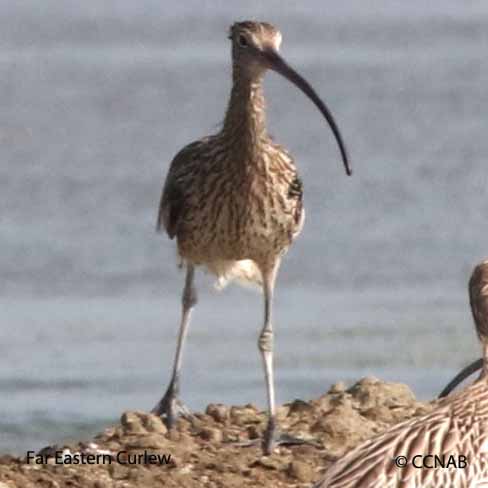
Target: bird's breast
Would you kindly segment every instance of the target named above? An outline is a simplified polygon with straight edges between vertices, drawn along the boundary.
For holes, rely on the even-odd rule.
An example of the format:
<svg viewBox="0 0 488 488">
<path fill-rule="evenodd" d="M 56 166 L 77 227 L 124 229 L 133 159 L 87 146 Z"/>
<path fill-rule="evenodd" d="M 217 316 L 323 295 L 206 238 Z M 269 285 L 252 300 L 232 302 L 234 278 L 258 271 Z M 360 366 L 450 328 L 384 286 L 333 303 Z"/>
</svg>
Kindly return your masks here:
<svg viewBox="0 0 488 488">
<path fill-rule="evenodd" d="M 187 206 L 178 238 L 180 252 L 184 257 L 199 256 L 198 262 L 210 258 L 231 259 L 260 259 L 267 255 L 281 253 L 287 249 L 302 224 L 301 186 L 294 167 L 285 165 L 282 160 L 271 161 L 268 155 L 255 164 L 243 165 L 236 168 L 229 164 L 212 171 L 204 171 L 199 185 L 200 189 L 191 196 L 191 204 Z"/>
</svg>

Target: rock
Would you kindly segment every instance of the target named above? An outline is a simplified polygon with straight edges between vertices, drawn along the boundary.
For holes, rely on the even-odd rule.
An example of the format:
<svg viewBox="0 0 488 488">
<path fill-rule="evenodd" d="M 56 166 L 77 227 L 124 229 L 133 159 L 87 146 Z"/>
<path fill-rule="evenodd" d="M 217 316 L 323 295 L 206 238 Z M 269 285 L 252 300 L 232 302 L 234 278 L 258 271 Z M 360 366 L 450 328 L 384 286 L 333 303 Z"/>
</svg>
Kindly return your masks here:
<svg viewBox="0 0 488 488">
<path fill-rule="evenodd" d="M 314 480 L 315 473 L 313 468 L 307 463 L 303 461 L 295 460 L 288 465 L 288 473 L 291 477 L 296 479 L 301 482 L 305 482 L 309 483 Z"/>
<path fill-rule="evenodd" d="M 128 468 L 118 463 L 113 463 L 108 466 L 108 470 L 112 479 L 117 480 L 123 480 L 127 478 L 129 470 Z"/>
<path fill-rule="evenodd" d="M 346 391 L 346 387 L 345 383 L 341 381 L 334 384 L 330 387 L 328 393 L 331 394 L 336 394 L 343 393 Z"/>
<path fill-rule="evenodd" d="M 182 432 L 186 431 L 194 426 L 195 418 L 186 418 L 182 416 L 181 416 L 177 418 L 176 425 L 176 429 L 172 429 L 168 432 L 170 433 L 175 431 Z M 198 424 L 198 419 L 196 419 L 196 420 Z"/>
<path fill-rule="evenodd" d="M 143 419 L 143 423 L 145 427 L 148 432 L 156 433 L 164 435 L 168 431 L 166 426 L 160 417 L 152 414 L 147 414 Z"/>
<path fill-rule="evenodd" d="M 1 455 L 0 456 L 0 465 L 3 464 L 16 464 L 20 463 L 20 460 L 14 456 L 9 454 L 3 454 Z M 24 461 L 23 461 L 21 462 L 26 462 Z"/>
<path fill-rule="evenodd" d="M 373 377 L 368 377 L 361 380 L 351 387 L 348 391 L 351 395 L 353 400 L 357 403 L 359 408 L 364 409 L 368 409 L 379 406 L 394 407 L 404 407 L 412 405 L 416 403 L 415 395 L 407 385 L 398 383 L 383 382 Z"/>
<path fill-rule="evenodd" d="M 353 401 L 353 400 L 350 394 L 346 393 L 342 394 L 336 395 L 333 395 L 330 399 L 330 405 L 333 407 L 342 407 L 353 408 L 357 406 Z"/>
<path fill-rule="evenodd" d="M 248 426 L 246 430 L 248 435 L 249 439 L 253 440 L 262 437 L 263 433 L 263 429 L 258 425 L 254 424 Z"/>
<path fill-rule="evenodd" d="M 36 454 L 37 456 L 50 457 L 54 457 L 56 453 L 56 451 L 61 450 L 60 446 L 56 444 L 55 444 L 51 446 L 46 446 L 40 449 Z"/>
<path fill-rule="evenodd" d="M 223 433 L 223 442 L 226 443 L 232 443 L 241 441 L 241 432 L 235 429 L 225 429 Z"/>
<path fill-rule="evenodd" d="M 216 428 L 209 427 L 205 427 L 200 430 L 199 436 L 204 440 L 210 442 L 217 443 L 221 443 L 223 439 L 223 436 L 222 431 Z"/>
<path fill-rule="evenodd" d="M 121 449 L 119 448 L 121 447 L 119 442 L 115 441 L 111 441 L 107 442 L 105 447 L 109 450 L 115 452 L 116 452 Z"/>
<path fill-rule="evenodd" d="M 289 411 L 290 409 L 289 404 L 283 404 L 285 405 L 277 406 L 276 409 L 276 416 L 279 422 L 282 422 L 289 415 Z"/>
<path fill-rule="evenodd" d="M 277 408 L 278 425 L 281 432 L 311 440 L 316 442 L 297 446 L 280 446 L 272 457 L 262 456 L 259 444 L 246 448 L 236 446 L 235 442 L 260 439 L 266 426 L 267 416 L 252 405 L 229 407 L 219 404 L 210 404 L 205 413 L 178 419 L 176 428 L 169 433 L 160 418 L 146 412 L 128 411 L 122 415 L 120 424 L 108 428 L 95 438 L 65 446 L 71 452 L 102 452 L 108 450 L 114 453 L 125 451 L 134 459 L 145 452 L 172 456 L 167 466 L 157 466 L 146 464 L 124 465 L 114 461 L 111 465 L 69 466 L 38 466 L 26 463 L 24 458 L 1 456 L 0 461 L 0 484 L 0 488 L 55 488 L 127 488 L 131 487 L 172 488 L 241 488 L 245 486 L 260 488 L 289 486 L 304 488 L 320 478 L 332 461 L 362 441 L 399 421 L 429 412 L 433 405 L 416 402 L 408 387 L 392 383 L 385 383 L 374 378 L 365 378 L 347 390 L 342 382 L 334 385 L 327 394 L 309 401 L 298 400 Z"/>
<path fill-rule="evenodd" d="M 178 442 L 180 439 L 184 430 L 179 430 L 181 429 L 175 430 L 177 429 L 170 429 L 166 437 L 173 442 Z"/>
<path fill-rule="evenodd" d="M 228 420 L 229 416 L 229 408 L 222 404 L 209 404 L 206 410 L 206 414 L 212 417 L 215 421 L 220 423 L 224 423 Z"/>
<path fill-rule="evenodd" d="M 163 434 L 167 434 L 167 428 L 160 417 L 150 413 L 137 411 L 127 411 L 122 414 L 121 419 L 121 423 L 124 433 L 136 434 L 140 434 L 148 432 Z M 114 430 L 112 435 L 116 435 L 116 430 Z"/>
<path fill-rule="evenodd" d="M 243 407 L 231 407 L 230 412 L 230 418 L 233 424 L 240 426 L 252 423 L 259 423 L 263 420 L 259 415 L 256 408 L 252 406 L 247 406 Z"/>
<path fill-rule="evenodd" d="M 275 457 L 271 456 L 264 456 L 256 460 L 249 465 L 250 468 L 257 467 L 261 467 L 272 470 L 277 470 L 279 469 L 281 465 L 281 461 Z"/>
<path fill-rule="evenodd" d="M 182 448 L 190 451 L 194 448 L 195 444 L 195 440 L 194 436 L 189 434 L 190 433 L 183 432 L 181 433 L 180 434 L 179 439 L 177 445 L 178 448 Z"/>
<path fill-rule="evenodd" d="M 361 412 L 363 416 L 364 416 L 371 420 L 376 421 L 393 422 L 393 413 L 391 409 L 387 407 L 382 405 L 382 406 L 370 408 Z"/>
<path fill-rule="evenodd" d="M 319 413 L 324 414 L 332 409 L 335 403 L 334 400 L 335 395 L 325 394 L 318 398 L 319 399 L 314 400 L 311 402 L 314 407 L 316 412 Z"/>
<path fill-rule="evenodd" d="M 339 406 L 329 414 L 321 418 L 311 427 L 311 433 L 322 436 L 325 444 L 335 444 L 344 449 L 355 444 L 367 438 L 373 434 L 375 423 L 360 415 L 358 411 L 349 406 Z"/>
<path fill-rule="evenodd" d="M 123 427 L 124 433 L 129 434 L 141 434 L 146 433 L 146 429 L 144 428 L 141 416 L 146 414 L 142 412 L 132 411 L 127 411 L 122 414 L 120 421 Z"/>
<path fill-rule="evenodd" d="M 112 487 L 112 483 L 107 480 L 96 480 L 94 483 L 93 487 L 96 488 L 110 488 Z"/>
<path fill-rule="evenodd" d="M 311 419 L 303 418 L 301 418 L 301 420 L 297 422 L 293 423 L 292 427 L 293 433 L 295 436 L 298 432 L 303 433 L 308 433 L 310 429 L 310 423 Z M 290 434 L 291 433 L 289 428 L 288 430 Z"/>
<path fill-rule="evenodd" d="M 289 406 L 289 415 L 296 413 L 307 413 L 313 410 L 313 406 L 307 402 L 306 402 L 302 400 L 296 399 Z"/>
<path fill-rule="evenodd" d="M 360 380 L 356 382 L 355 386 L 359 386 L 366 387 L 372 385 L 376 385 L 383 382 L 374 376 L 367 376 L 360 379 Z"/>
<path fill-rule="evenodd" d="M 164 436 L 157 434 L 147 434 L 143 435 L 132 435 L 128 436 L 125 440 L 125 445 L 128 447 L 138 449 L 163 449 L 168 447 L 166 438 Z"/>
<path fill-rule="evenodd" d="M 193 464 L 187 464 L 178 470 L 180 474 L 187 474 L 191 473 L 194 467 Z"/>
</svg>

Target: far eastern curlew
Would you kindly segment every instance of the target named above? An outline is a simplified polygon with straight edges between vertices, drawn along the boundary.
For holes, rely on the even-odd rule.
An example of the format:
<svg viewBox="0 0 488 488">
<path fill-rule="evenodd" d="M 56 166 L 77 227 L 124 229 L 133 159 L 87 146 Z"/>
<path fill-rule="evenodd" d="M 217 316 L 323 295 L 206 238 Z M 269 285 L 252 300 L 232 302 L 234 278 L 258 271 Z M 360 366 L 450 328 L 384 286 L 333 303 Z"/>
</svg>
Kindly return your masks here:
<svg viewBox="0 0 488 488">
<path fill-rule="evenodd" d="M 363 443 L 334 463 L 328 470 L 324 479 L 314 488 L 413 488 L 488 487 L 488 260 L 475 267 L 469 283 L 469 291 L 472 314 L 483 352 L 483 368 L 479 380 L 464 390 L 442 400 L 429 414 L 403 422 Z M 400 455 L 402 466 L 398 466 L 395 461 Z M 434 469 L 434 463 L 444 462 L 444 467 L 438 464 Z M 463 468 L 464 461 L 460 456 L 464 456 L 466 463 Z"/>
<path fill-rule="evenodd" d="M 193 308 L 197 301 L 194 279 L 195 266 L 203 266 L 216 275 L 221 286 L 233 279 L 258 284 L 264 292 L 264 324 L 258 342 L 264 366 L 269 414 L 268 424 L 263 441 L 263 451 L 268 454 L 272 452 L 277 433 L 272 358 L 273 345 L 272 304 L 274 285 L 281 259 L 302 228 L 304 217 L 302 206 L 302 184 L 292 158 L 286 150 L 271 139 L 266 130 L 264 97 L 262 85 L 265 72 L 269 69 L 276 71 L 294 84 L 310 98 L 329 123 L 338 143 L 347 174 L 351 174 L 347 153 L 338 128 L 329 110 L 306 80 L 288 65 L 278 52 L 281 41 L 281 33 L 269 23 L 246 21 L 233 24 L 228 37 L 232 40 L 233 84 L 230 99 L 222 128 L 217 134 L 203 138 L 184 147 L 172 161 L 164 186 L 159 210 L 158 229 L 164 228 L 171 239 L 176 237 L 179 256 L 186 267 L 186 276 L 182 299 L 182 316 L 171 381 L 165 394 L 155 407 L 153 413 L 165 416 L 169 428 L 174 425 L 178 410 L 183 408 L 178 398 L 179 382 L 183 345 Z"/>
</svg>

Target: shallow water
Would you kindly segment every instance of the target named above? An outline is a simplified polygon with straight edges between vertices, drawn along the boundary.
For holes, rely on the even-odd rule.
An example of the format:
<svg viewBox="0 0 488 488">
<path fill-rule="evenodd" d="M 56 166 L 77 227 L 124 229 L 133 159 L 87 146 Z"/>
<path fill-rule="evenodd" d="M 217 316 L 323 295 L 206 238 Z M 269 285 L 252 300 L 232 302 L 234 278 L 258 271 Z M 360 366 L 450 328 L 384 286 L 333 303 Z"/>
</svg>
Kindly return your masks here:
<svg viewBox="0 0 488 488">
<path fill-rule="evenodd" d="M 473 265 L 488 254 L 485 227 L 487 210 L 486 129 L 488 65 L 486 58 L 488 7 L 483 1 L 385 2 L 346 1 L 339 4 L 310 1 L 279 8 L 281 2 L 249 2 L 238 7 L 221 2 L 183 3 L 111 1 L 59 2 L 21 2 L 0 2 L 0 191 L 1 196 L 0 255 L 0 451 L 20 452 L 70 437 L 86 437 L 128 408 L 148 409 L 157 400 L 168 378 L 174 349 L 182 277 L 175 265 L 174 244 L 153 231 L 162 181 L 171 158 L 182 145 L 217 129 L 225 109 L 230 84 L 227 27 L 233 20 L 251 17 L 273 21 L 283 32 L 282 54 L 310 80 L 333 110 L 348 145 L 355 172 L 353 179 L 344 176 L 334 139 L 313 106 L 289 84 L 272 73 L 266 79 L 271 133 L 294 154 L 305 184 L 307 216 L 304 231 L 283 263 L 276 298 L 276 378 L 279 401 L 317 396 L 340 378 L 348 382 L 368 374 L 409 383 L 420 398 L 431 398 L 460 366 L 478 354 L 467 302 L 466 283 Z M 236 288 L 215 293 L 207 276 L 200 277 L 201 296 L 184 357 L 183 397 L 192 409 L 213 402 L 265 404 L 264 389 L 256 341 L 263 310 L 259 294 Z"/>
</svg>

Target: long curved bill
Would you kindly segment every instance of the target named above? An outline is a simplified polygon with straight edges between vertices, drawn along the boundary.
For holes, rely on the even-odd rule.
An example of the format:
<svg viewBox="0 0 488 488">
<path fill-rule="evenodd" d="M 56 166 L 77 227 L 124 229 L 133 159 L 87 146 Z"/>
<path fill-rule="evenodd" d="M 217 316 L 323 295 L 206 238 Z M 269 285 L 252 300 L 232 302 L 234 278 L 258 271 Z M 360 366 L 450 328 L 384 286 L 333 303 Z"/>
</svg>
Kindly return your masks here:
<svg viewBox="0 0 488 488">
<path fill-rule="evenodd" d="M 437 398 L 442 398 L 450 394 L 451 391 L 455 389 L 457 385 L 458 385 L 466 379 L 477 371 L 482 369 L 483 365 L 483 358 L 481 358 L 476 360 L 467 366 L 454 377 L 449 383 L 442 391 Z"/>
<path fill-rule="evenodd" d="M 279 73 L 300 89 L 316 106 L 323 115 L 329 124 L 339 146 L 345 170 L 347 175 L 351 175 L 352 171 L 350 166 L 346 148 L 338 127 L 330 111 L 308 82 L 290 66 L 286 62 L 279 54 L 276 50 L 270 48 L 261 52 L 269 64 L 269 68 Z"/>
</svg>

